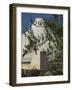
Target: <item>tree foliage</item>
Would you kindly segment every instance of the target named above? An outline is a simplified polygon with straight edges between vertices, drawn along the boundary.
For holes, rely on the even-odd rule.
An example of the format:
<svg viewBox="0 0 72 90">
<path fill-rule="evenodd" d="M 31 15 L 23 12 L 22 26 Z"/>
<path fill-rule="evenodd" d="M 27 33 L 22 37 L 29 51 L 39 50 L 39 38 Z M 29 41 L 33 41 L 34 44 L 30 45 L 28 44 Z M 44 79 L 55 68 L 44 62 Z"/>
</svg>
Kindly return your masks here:
<svg viewBox="0 0 72 90">
<path fill-rule="evenodd" d="M 40 43 L 40 39 L 41 39 L 39 35 L 38 38 L 35 37 L 33 31 L 31 27 L 29 28 L 28 32 L 29 34 L 25 37 L 27 37 L 30 43 L 28 43 L 30 44 L 25 47 L 26 48 L 25 52 L 27 55 L 27 52 L 31 50 L 34 50 L 37 55 L 37 51 L 39 48 L 39 46 L 41 46 L 47 41 L 49 41 L 48 45 L 49 49 L 48 47 L 47 50 L 48 60 L 50 58 L 51 61 L 52 59 L 56 61 L 56 60 L 61 61 L 62 61 L 63 57 L 63 28 L 62 24 L 60 24 L 58 23 L 58 19 L 57 15 L 54 15 L 56 21 L 52 21 L 50 22 L 46 19 L 44 19 L 45 24 L 44 28 L 45 26 L 46 34 L 46 41 L 42 43 Z M 42 34 L 42 40 L 44 40 L 44 36 Z M 31 21 L 32 23 L 34 22 L 32 21 Z M 51 44 L 52 42 L 53 44 L 54 45 Z M 26 51 L 27 49 L 28 51 Z M 54 57 L 56 58 L 53 58 Z"/>
</svg>

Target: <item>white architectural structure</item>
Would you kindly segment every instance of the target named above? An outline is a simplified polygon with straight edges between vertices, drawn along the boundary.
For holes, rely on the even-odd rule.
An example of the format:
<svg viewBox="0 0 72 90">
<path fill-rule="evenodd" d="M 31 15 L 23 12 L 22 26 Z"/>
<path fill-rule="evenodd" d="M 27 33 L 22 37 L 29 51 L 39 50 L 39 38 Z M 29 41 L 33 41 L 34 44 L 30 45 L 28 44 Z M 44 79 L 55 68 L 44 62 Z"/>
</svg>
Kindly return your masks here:
<svg viewBox="0 0 72 90">
<path fill-rule="evenodd" d="M 47 34 L 45 29 L 44 26 L 44 22 L 43 18 L 36 18 L 34 22 L 31 27 L 33 31 L 34 35 L 36 38 L 41 40 L 42 42 L 41 38 L 42 39 L 43 36 L 45 41 L 46 39 L 46 34 Z"/>
<path fill-rule="evenodd" d="M 33 69 L 44 70 L 48 69 L 48 62 L 46 54 L 42 52 L 43 50 L 46 51 L 48 47 L 48 41 L 46 42 L 41 46 L 37 52 L 37 55 L 33 50 L 32 52 L 28 52 L 23 58 L 22 56 L 22 66 L 21 64 L 22 68 L 23 69 L 31 69 L 29 70 Z M 43 43 L 41 42 L 46 40 L 46 31 L 44 27 L 44 22 L 43 18 L 36 18 L 34 22 L 31 27 L 35 37 L 38 39 L 40 39 L 40 43 Z M 22 48 L 21 46 L 22 50 L 22 54 L 23 54 L 23 50 L 25 47 L 25 45 L 29 44 L 29 42 L 27 38 L 26 38 L 24 34 L 22 36 Z M 44 40 L 42 40 L 42 37 L 44 37 Z M 28 35 L 28 32 L 25 33 Z"/>
</svg>

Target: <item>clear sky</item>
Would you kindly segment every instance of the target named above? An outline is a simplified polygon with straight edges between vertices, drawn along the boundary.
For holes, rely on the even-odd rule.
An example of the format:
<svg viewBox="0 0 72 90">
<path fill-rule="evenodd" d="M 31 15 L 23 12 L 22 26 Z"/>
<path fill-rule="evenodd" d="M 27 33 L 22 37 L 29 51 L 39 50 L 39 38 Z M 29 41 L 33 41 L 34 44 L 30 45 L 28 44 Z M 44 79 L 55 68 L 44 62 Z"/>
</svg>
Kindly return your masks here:
<svg viewBox="0 0 72 90">
<path fill-rule="evenodd" d="M 53 14 L 48 14 L 36 13 L 21 13 L 21 21 L 22 25 L 21 23 L 22 27 L 21 26 L 22 30 L 22 33 L 28 30 L 28 29 L 31 25 L 32 24 L 31 20 L 33 20 L 34 22 L 35 18 L 39 18 L 37 17 L 45 19 L 49 21 L 53 21 L 54 19 L 54 18 Z M 58 15 L 59 17 L 60 24 L 61 23 L 63 23 L 63 16 L 62 15 Z M 24 28 L 25 26 L 25 30 Z"/>
</svg>

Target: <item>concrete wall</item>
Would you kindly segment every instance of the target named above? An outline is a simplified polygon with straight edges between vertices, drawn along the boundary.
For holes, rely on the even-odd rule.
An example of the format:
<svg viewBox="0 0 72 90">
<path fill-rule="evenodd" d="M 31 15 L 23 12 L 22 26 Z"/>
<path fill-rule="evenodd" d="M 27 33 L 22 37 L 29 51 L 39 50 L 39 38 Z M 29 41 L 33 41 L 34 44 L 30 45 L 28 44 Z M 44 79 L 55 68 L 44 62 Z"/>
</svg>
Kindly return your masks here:
<svg viewBox="0 0 72 90">
<path fill-rule="evenodd" d="M 39 51 L 38 50 L 37 55 L 34 53 L 32 53 L 32 58 L 31 63 L 22 63 L 21 67 L 22 65 L 22 69 L 29 69 L 29 70 L 33 69 L 44 70 L 48 70 L 48 62 L 46 52 L 42 52 L 41 50 L 41 52 Z"/>
<path fill-rule="evenodd" d="M 31 53 L 31 55 L 32 59 L 30 63 L 22 63 L 21 67 L 22 65 L 22 69 L 39 69 L 40 71 L 40 51 L 39 53 L 38 51 L 36 56 L 35 52 Z"/>
<path fill-rule="evenodd" d="M 40 69 L 43 70 L 48 70 L 49 65 L 48 67 L 48 61 L 47 57 L 46 52 L 40 52 Z"/>
</svg>

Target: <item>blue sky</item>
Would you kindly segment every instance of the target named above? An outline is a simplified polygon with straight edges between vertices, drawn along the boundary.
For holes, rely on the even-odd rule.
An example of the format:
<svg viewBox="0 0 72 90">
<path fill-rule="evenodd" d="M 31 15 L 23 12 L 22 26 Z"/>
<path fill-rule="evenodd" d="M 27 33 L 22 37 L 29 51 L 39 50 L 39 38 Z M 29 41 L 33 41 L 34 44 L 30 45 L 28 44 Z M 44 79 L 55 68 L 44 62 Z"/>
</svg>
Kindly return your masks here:
<svg viewBox="0 0 72 90">
<path fill-rule="evenodd" d="M 22 25 L 21 23 L 22 27 L 21 26 L 22 30 L 22 33 L 28 30 L 28 29 L 31 25 L 32 24 L 31 19 L 34 21 L 35 18 L 40 17 L 49 21 L 54 20 L 54 18 L 53 14 L 48 14 L 36 13 L 21 13 L 21 21 Z M 63 20 L 62 15 L 57 15 L 61 17 L 59 19 L 62 24 Z M 25 26 L 25 30 L 24 28 Z"/>
</svg>

